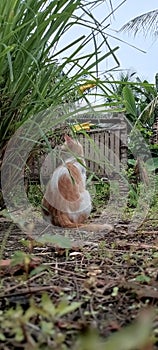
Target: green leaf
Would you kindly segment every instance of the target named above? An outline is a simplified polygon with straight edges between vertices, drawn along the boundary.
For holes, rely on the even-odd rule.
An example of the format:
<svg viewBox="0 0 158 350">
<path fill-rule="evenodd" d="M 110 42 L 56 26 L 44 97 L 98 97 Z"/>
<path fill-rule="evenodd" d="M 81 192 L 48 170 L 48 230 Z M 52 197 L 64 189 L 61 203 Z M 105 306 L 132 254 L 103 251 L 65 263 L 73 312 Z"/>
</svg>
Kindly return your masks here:
<svg viewBox="0 0 158 350">
<path fill-rule="evenodd" d="M 53 336 L 55 332 L 53 328 L 53 323 L 51 322 L 47 322 L 43 320 L 40 322 L 40 324 L 42 333 L 48 336 L 51 335 L 49 336 Z"/>
<path fill-rule="evenodd" d="M 39 265 L 41 266 L 38 266 L 31 271 L 29 275 L 30 277 L 33 276 L 34 276 L 44 271 L 48 270 L 48 267 L 44 265 Z"/>
<path fill-rule="evenodd" d="M 44 310 L 45 311 L 49 314 L 47 315 L 51 315 L 53 317 L 55 316 L 57 311 L 56 310 L 55 305 L 54 307 L 53 303 L 47 293 L 43 293 L 42 296 L 41 305 Z"/>
<path fill-rule="evenodd" d="M 121 350 L 125 349 L 126 350 L 141 349 L 146 343 L 149 339 L 150 334 L 152 325 L 152 318 L 153 316 L 151 312 L 146 312 L 140 317 L 138 321 L 131 325 L 123 329 L 119 332 L 110 337 L 108 341 L 104 343 L 103 347 L 99 348 L 99 350 L 103 349 L 106 350 Z"/>
<path fill-rule="evenodd" d="M 29 254 L 24 253 L 26 252 L 19 251 L 15 251 L 15 252 L 12 257 L 11 259 L 11 263 L 13 267 L 14 266 L 25 263 L 25 261 L 29 261 L 28 262 L 30 261 L 30 257 Z"/>
<path fill-rule="evenodd" d="M 136 160 L 134 159 L 128 159 L 128 164 L 129 164 L 134 166 L 136 164 Z"/>
<path fill-rule="evenodd" d="M 81 303 L 79 302 L 73 302 L 69 305 L 68 306 L 67 301 L 61 301 L 58 306 L 56 310 L 58 318 L 59 317 L 61 317 L 69 313 L 74 311 L 81 306 Z"/>
<path fill-rule="evenodd" d="M 154 170 L 158 169 L 158 157 L 156 157 L 151 159 L 147 161 L 146 161 L 145 165 L 146 165 L 148 170 L 151 171 L 156 171 Z"/>
<path fill-rule="evenodd" d="M 137 112 L 135 100 L 132 90 L 127 86 L 126 85 L 123 89 L 122 93 L 123 93 L 124 104 L 126 108 L 127 113 L 131 114 L 132 116 L 137 117 Z"/>
<path fill-rule="evenodd" d="M 54 245 L 57 245 L 58 247 L 68 249 L 72 247 L 72 243 L 69 238 L 65 237 L 66 236 L 54 235 L 48 234 L 44 234 L 43 236 L 37 239 L 37 243 L 38 242 L 45 244 L 46 243 L 50 243 Z"/>
<path fill-rule="evenodd" d="M 150 281 L 150 277 L 143 274 L 141 275 L 136 276 L 135 280 L 138 282 L 142 283 L 146 282 L 149 283 Z"/>
<path fill-rule="evenodd" d="M 155 252 L 152 254 L 153 258 L 158 258 L 158 252 Z"/>
<path fill-rule="evenodd" d="M 93 6 L 90 8 L 87 2 L 76 0 L 55 0 L 51 1 L 33 0 L 26 1 L 18 0 L 7 1 L 0 0 L 0 18 L 2 19 L 0 35 L 1 48 L 0 59 L 0 69 L 1 109 L 0 134 L 1 146 L 4 146 L 8 140 L 19 126 L 33 115 L 51 106 L 63 105 L 65 103 L 78 101 L 82 98 L 86 99 L 85 95 L 80 97 L 77 89 L 82 79 L 87 75 L 89 80 L 95 80 L 100 71 L 100 62 L 105 61 L 108 56 L 112 57 L 115 67 L 119 64 L 115 53 L 118 47 L 111 49 L 108 42 L 104 31 L 101 31 L 93 13 Z M 83 29 L 83 34 L 78 30 L 75 39 L 71 38 L 71 33 L 73 33 L 75 27 Z M 100 80 L 99 85 L 100 91 L 102 90 L 102 97 L 105 96 L 104 91 L 104 82 Z M 69 30 L 70 34 L 68 38 L 65 36 Z M 82 52 L 87 52 L 87 54 L 82 54 Z"/>
<path fill-rule="evenodd" d="M 91 330 L 81 336 L 78 340 L 77 350 L 115 350 L 124 350 L 145 349 L 145 344 L 149 344 L 149 341 L 151 333 L 152 326 L 153 312 L 145 311 L 138 320 L 133 324 L 122 329 L 109 337 L 107 341 L 104 341 L 100 338 L 95 330 Z"/>
<path fill-rule="evenodd" d="M 16 327 L 15 331 L 14 329 L 15 333 L 15 341 L 20 342 L 22 342 L 24 339 L 24 334 L 23 330 L 21 326 L 17 327 Z"/>
<path fill-rule="evenodd" d="M 4 334 L 0 332 L 0 339 L 1 341 L 5 341 L 6 339 L 5 335 Z"/>
</svg>

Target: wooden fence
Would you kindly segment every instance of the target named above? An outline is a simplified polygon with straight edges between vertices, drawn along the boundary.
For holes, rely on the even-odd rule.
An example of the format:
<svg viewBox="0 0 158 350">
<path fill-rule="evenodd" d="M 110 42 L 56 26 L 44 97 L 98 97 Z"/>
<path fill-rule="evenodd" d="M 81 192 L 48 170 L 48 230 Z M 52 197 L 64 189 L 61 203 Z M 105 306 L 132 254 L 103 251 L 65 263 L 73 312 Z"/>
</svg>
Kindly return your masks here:
<svg viewBox="0 0 158 350">
<path fill-rule="evenodd" d="M 83 146 L 88 173 L 93 173 L 100 177 L 106 177 L 109 173 L 112 174 L 119 173 L 122 169 L 126 167 L 127 161 L 127 127 L 124 115 L 115 113 L 106 115 L 99 118 L 95 118 L 90 116 L 85 116 L 77 119 L 77 123 L 84 123 L 86 120 L 98 126 L 85 132 L 81 131 L 76 133 L 76 136 Z M 55 168 L 62 163 L 62 158 L 59 153 L 58 147 L 54 147 L 47 155 L 46 151 L 42 152 L 37 152 L 29 159 L 27 175 L 31 181 L 36 181 L 41 178 L 43 183 L 46 184 Z"/>
</svg>

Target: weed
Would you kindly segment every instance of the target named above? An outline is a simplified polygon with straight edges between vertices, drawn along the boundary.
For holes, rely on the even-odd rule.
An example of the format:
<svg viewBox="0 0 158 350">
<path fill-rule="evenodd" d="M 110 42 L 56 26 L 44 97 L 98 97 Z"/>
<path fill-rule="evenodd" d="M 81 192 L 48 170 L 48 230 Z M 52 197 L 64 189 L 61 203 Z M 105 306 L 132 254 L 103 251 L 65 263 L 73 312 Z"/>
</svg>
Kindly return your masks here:
<svg viewBox="0 0 158 350">
<path fill-rule="evenodd" d="M 4 342 L 8 337 L 8 345 L 9 344 L 18 344 L 25 341 L 29 347 L 29 348 L 34 349 L 43 349 L 43 346 L 50 344 L 52 346 L 47 348 L 52 348 L 56 349 L 57 343 L 60 349 L 62 349 L 62 345 L 65 340 L 65 336 L 61 334 L 61 333 L 56 326 L 56 323 L 60 321 L 62 317 L 74 311 L 81 306 L 81 302 L 73 302 L 69 303 L 69 300 L 61 299 L 59 303 L 55 306 L 47 293 L 43 293 L 39 303 L 35 302 L 33 298 L 30 299 L 30 305 L 26 312 L 22 309 L 21 305 L 18 305 L 14 308 L 10 308 L 6 311 L 0 313 L 0 321 L 1 325 L 0 340 Z M 39 321 L 38 326 L 33 326 L 33 322 L 38 319 Z"/>
<path fill-rule="evenodd" d="M 35 207 L 37 207 L 41 205 L 41 202 L 43 197 L 43 193 L 42 193 L 40 185 L 36 184 L 31 184 L 29 185 L 28 194 L 28 198 L 31 204 Z"/>
<path fill-rule="evenodd" d="M 95 186 L 95 194 L 96 195 L 92 196 L 92 200 L 93 212 L 101 212 L 101 211 L 105 206 L 109 198 L 110 190 L 110 186 L 109 184 L 104 182 L 101 180 L 93 186 Z"/>
</svg>

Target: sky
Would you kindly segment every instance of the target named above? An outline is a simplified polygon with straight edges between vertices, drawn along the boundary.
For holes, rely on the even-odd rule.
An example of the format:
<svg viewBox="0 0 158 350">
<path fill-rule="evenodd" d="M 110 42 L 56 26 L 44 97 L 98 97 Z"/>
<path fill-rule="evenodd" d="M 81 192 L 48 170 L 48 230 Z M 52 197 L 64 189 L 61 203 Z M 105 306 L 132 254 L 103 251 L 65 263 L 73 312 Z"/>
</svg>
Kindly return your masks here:
<svg viewBox="0 0 158 350">
<path fill-rule="evenodd" d="M 132 72 L 136 72 L 141 80 L 147 79 L 150 83 L 155 83 L 155 75 L 158 71 L 157 57 L 158 45 L 158 37 L 156 41 L 155 38 L 149 35 L 145 38 L 140 32 L 135 38 L 132 33 L 129 34 L 125 32 L 118 33 L 117 31 L 126 23 L 133 18 L 137 17 L 137 16 L 157 8 L 157 0 L 125 0 L 124 4 L 115 12 L 114 16 L 112 16 L 106 20 L 105 24 L 109 24 L 109 28 L 105 30 L 108 35 L 108 40 L 112 48 L 118 46 L 120 48 L 116 51 L 116 55 L 120 63 L 120 68 L 125 70 L 126 69 Z M 59 48 L 66 44 L 67 45 L 77 38 L 80 35 L 85 34 L 85 28 L 81 26 L 73 27 L 72 31 L 70 31 L 64 36 L 62 36 L 61 42 Z M 93 11 L 94 15 L 100 23 L 104 20 L 107 15 L 110 11 L 109 0 L 105 0 L 103 3 L 96 7 Z M 111 58 L 107 58 L 101 66 L 101 70 L 104 72 L 111 68 L 112 63 Z M 124 1 L 122 0 L 111 0 L 114 9 Z M 126 44 L 115 39 L 110 38 L 110 35 L 117 36 L 121 41 L 126 41 L 129 45 Z M 138 48 L 138 49 L 131 47 L 130 44 Z M 90 50 L 92 48 L 89 47 L 86 49 Z M 67 55 L 71 54 L 68 50 Z M 145 53 L 141 52 L 145 50 Z"/>
<path fill-rule="evenodd" d="M 158 72 L 158 63 L 157 59 L 158 51 L 158 37 L 156 41 L 150 34 L 146 38 L 140 33 L 134 37 L 132 33 L 123 32 L 116 35 L 121 39 L 147 52 L 143 53 L 123 43 L 119 43 L 120 49 L 117 52 L 117 56 L 120 62 L 122 68 L 131 68 L 132 71 L 136 71 L 141 79 L 147 79 L 148 81 L 153 83 L 155 80 L 154 78 L 156 73 Z M 133 18 L 137 17 L 137 16 L 147 12 L 158 8 L 157 0 L 127 0 L 115 13 L 115 18 L 111 18 L 111 23 L 110 28 L 114 30 L 118 30 L 126 23 Z M 121 1 L 116 0 L 112 0 L 113 5 L 114 9 Z M 116 40 L 111 39 L 109 43 L 119 44 Z M 111 31 L 111 33 L 115 35 L 115 32 Z M 97 13 L 102 17 L 101 14 Z"/>
</svg>

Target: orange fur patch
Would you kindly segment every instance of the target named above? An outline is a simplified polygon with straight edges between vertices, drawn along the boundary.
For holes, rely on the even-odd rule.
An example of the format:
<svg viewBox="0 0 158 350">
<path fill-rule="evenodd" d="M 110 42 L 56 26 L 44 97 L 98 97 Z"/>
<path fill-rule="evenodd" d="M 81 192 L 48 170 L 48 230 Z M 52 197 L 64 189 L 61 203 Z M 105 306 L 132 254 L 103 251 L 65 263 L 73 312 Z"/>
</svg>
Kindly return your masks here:
<svg viewBox="0 0 158 350">
<path fill-rule="evenodd" d="M 68 175 L 66 174 L 61 175 L 58 182 L 58 188 L 61 195 L 64 199 L 70 202 L 74 202 L 78 200 L 80 197 L 80 193 L 84 190 L 82 178 L 80 173 L 78 169 L 70 162 L 66 164 L 66 165 L 68 169 L 69 173 Z"/>
<path fill-rule="evenodd" d="M 44 216 L 50 216 L 51 222 L 53 225 L 58 226 L 65 228 L 74 228 L 83 227 L 84 229 L 90 225 L 83 225 L 89 214 L 89 211 L 87 211 L 87 192 L 85 188 L 85 174 L 83 175 L 81 170 L 73 164 L 74 160 L 65 163 L 65 165 L 61 165 L 54 182 L 53 181 L 53 176 L 48 184 L 46 190 L 45 194 L 42 201 L 42 208 Z M 71 140 L 70 145 L 71 150 L 75 152 L 77 156 L 83 156 L 83 149 L 82 145 L 74 140 L 64 137 L 67 142 Z M 65 173 L 65 167 L 67 167 L 68 173 Z M 89 200 L 88 206 L 91 207 L 90 198 Z M 85 196 L 85 211 L 84 208 L 84 194 Z"/>
</svg>

